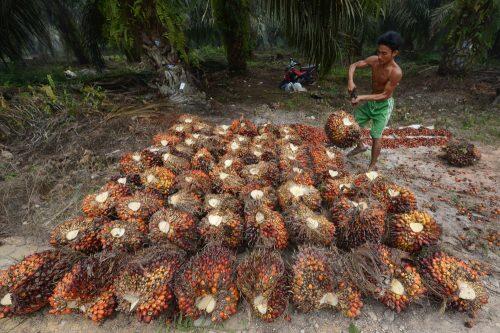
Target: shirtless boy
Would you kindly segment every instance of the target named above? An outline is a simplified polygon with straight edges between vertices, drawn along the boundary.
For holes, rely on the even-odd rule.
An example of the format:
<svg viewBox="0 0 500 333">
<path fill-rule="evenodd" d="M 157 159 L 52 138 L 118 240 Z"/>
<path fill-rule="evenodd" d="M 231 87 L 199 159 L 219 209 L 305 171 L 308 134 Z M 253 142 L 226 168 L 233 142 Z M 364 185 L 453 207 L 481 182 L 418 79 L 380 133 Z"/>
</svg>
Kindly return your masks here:
<svg viewBox="0 0 500 333">
<path fill-rule="evenodd" d="M 353 78 L 356 68 L 362 68 L 371 67 L 372 73 L 372 94 L 368 95 L 360 95 L 352 99 L 351 102 L 354 106 L 363 101 L 367 102 L 357 108 L 354 115 L 356 120 L 360 126 L 365 125 L 369 120 L 373 120 L 370 133 L 372 138 L 371 161 L 369 166 L 369 170 L 374 170 L 381 148 L 382 133 L 390 118 L 394 105 L 392 94 L 402 78 L 402 71 L 394 59 L 399 53 L 399 49 L 402 43 L 402 38 L 397 32 L 389 31 L 380 36 L 377 41 L 378 47 L 376 56 L 371 56 L 363 60 L 351 64 L 349 68 L 348 81 L 348 91 L 353 92 L 356 88 Z M 352 156 L 368 150 L 360 138 L 356 148 L 349 152 L 347 156 Z"/>
</svg>

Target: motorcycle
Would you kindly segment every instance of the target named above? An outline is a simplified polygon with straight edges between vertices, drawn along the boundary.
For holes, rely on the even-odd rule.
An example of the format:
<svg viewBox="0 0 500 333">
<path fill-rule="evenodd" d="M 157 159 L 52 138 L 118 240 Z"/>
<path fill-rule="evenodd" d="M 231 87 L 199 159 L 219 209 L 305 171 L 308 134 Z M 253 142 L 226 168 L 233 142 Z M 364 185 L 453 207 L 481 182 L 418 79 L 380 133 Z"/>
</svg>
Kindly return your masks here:
<svg viewBox="0 0 500 333">
<path fill-rule="evenodd" d="M 280 84 L 280 88 L 288 91 L 293 90 L 297 90 L 298 87 L 302 88 L 302 86 L 307 85 L 314 83 L 317 69 L 317 65 L 313 65 L 305 66 L 301 67 L 299 62 L 296 61 L 291 57 L 288 65 L 285 70 L 285 74 L 283 80 Z M 294 85 L 298 83 L 301 85 Z"/>
</svg>

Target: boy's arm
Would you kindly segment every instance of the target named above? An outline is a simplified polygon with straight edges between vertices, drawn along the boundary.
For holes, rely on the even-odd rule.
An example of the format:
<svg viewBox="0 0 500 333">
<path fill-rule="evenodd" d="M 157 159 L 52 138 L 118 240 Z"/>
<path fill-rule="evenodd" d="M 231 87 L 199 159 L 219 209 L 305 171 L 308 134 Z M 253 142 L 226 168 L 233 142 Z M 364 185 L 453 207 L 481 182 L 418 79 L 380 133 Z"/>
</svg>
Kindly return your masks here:
<svg viewBox="0 0 500 333">
<path fill-rule="evenodd" d="M 361 95 L 351 102 L 354 104 L 356 104 L 362 101 L 376 101 L 385 100 L 391 97 L 393 92 L 401 80 L 402 78 L 402 70 L 394 70 L 391 74 L 388 81 L 385 86 L 383 92 L 378 94 L 365 95 Z"/>
<path fill-rule="evenodd" d="M 358 61 L 350 65 L 348 72 L 348 91 L 351 92 L 357 87 L 354 83 L 353 79 L 356 68 L 365 68 L 372 65 L 371 64 L 377 59 L 377 56 L 371 56 L 363 60 Z"/>
</svg>

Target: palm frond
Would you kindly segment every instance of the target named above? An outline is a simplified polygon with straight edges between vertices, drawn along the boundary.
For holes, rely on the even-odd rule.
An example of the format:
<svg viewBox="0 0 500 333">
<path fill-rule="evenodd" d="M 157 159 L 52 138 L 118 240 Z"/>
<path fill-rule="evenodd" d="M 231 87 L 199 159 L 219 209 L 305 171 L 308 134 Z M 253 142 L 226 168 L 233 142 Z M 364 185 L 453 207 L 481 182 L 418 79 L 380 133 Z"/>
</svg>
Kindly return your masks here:
<svg viewBox="0 0 500 333">
<path fill-rule="evenodd" d="M 34 42 L 38 41 L 44 46 L 51 48 L 50 35 L 45 21 L 43 1 L 31 0 L 2 0 L 0 3 L 0 58 L 3 62 L 20 60 L 27 49 L 34 46 Z"/>
</svg>

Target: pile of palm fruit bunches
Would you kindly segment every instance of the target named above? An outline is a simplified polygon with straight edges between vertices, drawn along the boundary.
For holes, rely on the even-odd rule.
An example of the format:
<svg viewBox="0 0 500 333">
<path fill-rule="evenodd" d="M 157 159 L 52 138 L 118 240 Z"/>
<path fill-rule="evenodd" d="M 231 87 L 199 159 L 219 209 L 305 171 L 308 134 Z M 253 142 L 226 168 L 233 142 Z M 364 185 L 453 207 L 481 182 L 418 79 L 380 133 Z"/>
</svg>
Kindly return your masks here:
<svg viewBox="0 0 500 333">
<path fill-rule="evenodd" d="M 484 274 L 464 261 L 438 249 L 441 228 L 430 213 L 418 209 L 415 197 L 411 190 L 395 183 L 376 172 L 353 174 L 346 168 L 342 151 L 335 147 L 351 147 L 359 137 L 361 131 L 351 115 L 340 111 L 331 114 L 324 129 L 303 125 L 257 125 L 246 119 L 235 120 L 229 125 L 213 125 L 193 115 L 181 115 L 171 127 L 153 137 L 151 147 L 123 155 L 120 162 L 121 173 L 83 200 L 81 215 L 64 222 L 53 229 L 50 242 L 54 249 L 30 255 L 0 273 L 0 317 L 28 314 L 49 305 L 52 314 L 78 313 L 98 323 L 119 311 L 133 316 L 143 322 L 180 315 L 195 320 L 204 315 L 216 322 L 224 321 L 234 315 L 246 302 L 255 316 L 268 323 L 284 316 L 291 305 L 303 313 L 327 309 L 354 319 L 363 309 L 363 299 L 371 297 L 398 313 L 425 296 L 444 300 L 449 307 L 475 316 L 488 298 L 480 277 Z"/>
</svg>

